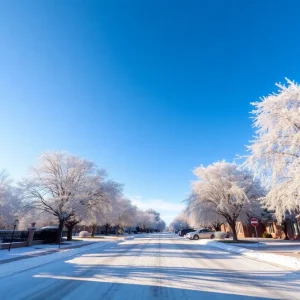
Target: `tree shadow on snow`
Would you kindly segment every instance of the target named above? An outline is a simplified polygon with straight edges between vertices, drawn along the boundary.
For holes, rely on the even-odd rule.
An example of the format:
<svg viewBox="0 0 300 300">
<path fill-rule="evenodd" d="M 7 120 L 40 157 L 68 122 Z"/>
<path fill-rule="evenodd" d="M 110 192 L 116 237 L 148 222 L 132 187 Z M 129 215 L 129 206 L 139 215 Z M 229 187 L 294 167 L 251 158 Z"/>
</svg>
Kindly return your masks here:
<svg viewBox="0 0 300 300">
<path fill-rule="evenodd" d="M 69 291 L 80 286 L 85 282 L 92 284 L 101 284 L 105 283 L 119 285 L 128 285 L 133 289 L 139 289 L 143 286 L 147 286 L 148 290 L 151 286 L 156 286 L 157 290 L 174 296 L 168 299 L 205 299 L 214 299 L 214 297 L 224 299 L 269 299 L 262 297 L 250 297 L 246 295 L 251 292 L 251 288 L 260 288 L 271 291 L 274 289 L 289 292 L 293 290 L 295 294 L 300 292 L 299 275 L 292 272 L 286 271 L 237 271 L 221 269 L 174 267 L 154 267 L 127 265 L 113 265 L 109 264 L 105 265 L 83 265 L 71 264 L 71 270 L 69 265 L 66 271 L 37 274 L 34 279 L 44 278 L 59 280 L 61 284 L 55 283 L 57 289 Z M 180 286 L 182 291 L 171 291 L 176 287 Z M 232 292 L 239 291 L 239 296 Z M 116 298 L 119 299 L 136 299 L 134 298 Z M 155 299 L 157 298 L 143 298 L 146 299 Z M 159 297 L 157 299 L 165 299 Z"/>
<path fill-rule="evenodd" d="M 173 287 L 165 287 L 153 285 L 130 284 L 122 283 L 95 282 L 89 281 L 85 281 L 85 282 L 69 279 L 59 281 L 59 285 L 53 285 L 45 288 L 30 296 L 28 299 L 33 300 L 47 299 L 48 300 L 61 299 L 61 297 L 66 297 L 66 299 L 87 299 L 92 300 L 96 299 L 107 300 L 138 300 L 142 299 L 147 300 L 158 300 L 162 299 L 169 300 L 180 300 L 185 299 L 194 300 L 198 299 L 211 300 L 269 300 L 274 298 L 255 296 L 243 295 L 236 293 L 228 293 L 212 291 L 202 291 L 198 289 L 185 289 Z"/>
<path fill-rule="evenodd" d="M 213 260 L 218 259 L 231 259 L 239 257 L 225 251 L 187 242 L 176 240 L 169 243 L 161 238 L 161 242 L 150 239 L 144 243 L 121 243 L 117 247 L 113 246 L 104 249 L 92 250 L 81 256 L 62 263 L 63 264 L 58 270 L 55 266 L 46 273 L 42 272 L 33 276 L 34 283 L 38 284 L 43 283 L 44 288 L 30 296 L 30 300 L 49 299 L 60 299 L 62 295 L 67 295 L 68 299 L 138 300 L 167 299 L 212 299 L 235 300 L 240 299 L 251 300 L 274 299 L 274 295 L 269 297 L 260 297 L 257 289 L 254 296 L 250 296 L 253 288 L 262 288 L 264 291 L 269 290 L 271 295 L 273 290 L 290 292 L 291 288 L 295 294 L 300 292 L 299 276 L 296 272 L 284 271 L 245 270 L 222 269 L 222 262 L 219 268 L 215 269 L 196 267 L 197 259 Z M 166 266 L 162 263 L 168 261 L 168 257 L 172 257 L 172 263 L 176 265 L 176 258 L 194 259 L 196 265 L 188 264 L 192 267 L 178 266 Z M 143 258 L 140 265 L 135 265 L 139 257 Z M 124 265 L 120 263 L 124 256 Z M 153 261 L 148 263 L 147 257 Z M 146 266 L 151 265 L 156 264 L 159 266 Z M 202 266 L 207 266 L 204 262 Z"/>
</svg>

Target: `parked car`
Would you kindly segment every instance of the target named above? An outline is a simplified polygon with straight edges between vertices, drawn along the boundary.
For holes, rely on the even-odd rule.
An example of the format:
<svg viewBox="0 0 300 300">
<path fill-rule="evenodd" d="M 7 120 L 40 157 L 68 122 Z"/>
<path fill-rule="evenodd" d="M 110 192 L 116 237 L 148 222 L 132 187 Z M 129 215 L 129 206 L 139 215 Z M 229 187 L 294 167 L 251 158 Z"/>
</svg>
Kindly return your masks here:
<svg viewBox="0 0 300 300">
<path fill-rule="evenodd" d="M 193 229 L 183 229 L 179 231 L 178 234 L 178 235 L 182 237 L 186 235 L 187 233 L 192 232 L 195 230 Z"/>
<path fill-rule="evenodd" d="M 34 240 L 44 240 L 46 244 L 47 243 L 55 243 L 57 236 L 58 230 L 58 226 L 45 226 L 40 229 L 35 231 L 34 236 Z"/>
<path fill-rule="evenodd" d="M 216 237 L 215 236 L 214 231 L 213 231 L 210 229 L 203 228 L 192 232 L 187 233 L 185 237 L 191 239 L 198 240 L 200 238 L 208 238 L 212 239 Z"/>
</svg>

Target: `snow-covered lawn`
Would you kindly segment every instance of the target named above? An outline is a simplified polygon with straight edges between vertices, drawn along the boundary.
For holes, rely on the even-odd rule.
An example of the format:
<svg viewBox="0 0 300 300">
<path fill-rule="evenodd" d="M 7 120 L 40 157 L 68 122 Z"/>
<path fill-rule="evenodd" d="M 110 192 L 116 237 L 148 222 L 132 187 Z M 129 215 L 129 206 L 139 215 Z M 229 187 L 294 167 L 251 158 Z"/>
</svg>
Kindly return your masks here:
<svg viewBox="0 0 300 300">
<path fill-rule="evenodd" d="M 71 257 L 75 255 L 78 255 L 87 251 L 94 250 L 113 244 L 125 241 L 124 237 L 119 239 L 93 239 L 93 243 L 90 238 L 86 241 L 79 241 L 69 242 L 61 245 L 60 251 L 58 248 L 58 245 L 38 245 L 30 247 L 11 249 L 11 251 L 4 250 L 0 250 L 0 278 L 6 276 L 26 270 L 35 267 L 49 263 L 54 261 Z M 18 260 L 3 264 L 1 263 L 8 259 L 13 259 L 15 258 Z M 59 250 L 58 252 L 54 252 L 46 255 L 42 255 L 53 250 Z M 82 244 L 82 247 L 78 248 L 76 247 Z M 18 259 L 21 257 L 26 259 Z"/>
<path fill-rule="evenodd" d="M 36 256 L 43 253 L 54 251 L 61 251 L 68 248 L 85 246 L 89 245 L 93 243 L 105 243 L 115 241 L 124 241 L 133 237 L 129 235 L 125 235 L 123 236 L 97 236 L 94 238 L 81 238 L 77 236 L 73 237 L 73 241 L 65 241 L 60 245 L 60 249 L 57 244 L 46 244 L 34 245 L 30 247 L 13 248 L 9 251 L 5 249 L 0 250 L 0 263 L 6 260 L 11 259 L 18 258 L 25 256 Z"/>
<path fill-rule="evenodd" d="M 51 251 L 59 251 L 59 246 L 56 244 L 42 244 L 38 245 L 34 245 L 29 247 L 16 248 L 12 248 L 9 252 L 8 249 L 4 249 L 0 250 L 0 262 L 9 259 L 19 258 L 25 256 L 32 256 Z M 90 241 L 74 241 L 70 242 L 65 242 L 61 244 L 60 248 L 61 250 L 75 246 L 75 247 L 87 245 L 93 243 Z"/>
</svg>

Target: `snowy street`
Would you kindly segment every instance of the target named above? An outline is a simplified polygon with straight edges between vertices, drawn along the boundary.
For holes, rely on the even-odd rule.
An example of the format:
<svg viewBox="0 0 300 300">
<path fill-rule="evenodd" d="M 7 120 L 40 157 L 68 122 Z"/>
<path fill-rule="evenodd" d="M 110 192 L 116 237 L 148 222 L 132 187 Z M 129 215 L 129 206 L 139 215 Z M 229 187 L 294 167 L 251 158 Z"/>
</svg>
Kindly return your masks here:
<svg viewBox="0 0 300 300">
<path fill-rule="evenodd" d="M 300 274 L 265 263 L 252 260 L 192 241 L 181 238 L 174 234 L 151 234 L 142 236 L 117 244 L 111 244 L 104 248 L 88 250 L 80 255 L 66 259 L 62 259 L 10 276 L 1 278 L 0 285 L 0 299 L 94 299 L 127 300 L 137 299 L 270 299 L 299 299 L 300 285 Z"/>
</svg>

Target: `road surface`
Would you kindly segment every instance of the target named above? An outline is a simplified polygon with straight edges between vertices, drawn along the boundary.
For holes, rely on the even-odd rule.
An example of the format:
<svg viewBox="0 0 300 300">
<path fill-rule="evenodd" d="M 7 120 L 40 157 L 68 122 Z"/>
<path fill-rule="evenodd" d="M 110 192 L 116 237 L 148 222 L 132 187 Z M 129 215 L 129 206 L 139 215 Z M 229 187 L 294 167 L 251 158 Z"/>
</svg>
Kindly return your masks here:
<svg viewBox="0 0 300 300">
<path fill-rule="evenodd" d="M 300 299 L 300 274 L 295 272 L 233 254 L 170 234 L 151 234 L 153 235 L 140 236 L 122 243 L 97 250 L 91 250 L 81 255 L 65 261 L 63 259 L 10 276 L 0 279 L 0 300 L 28 299 L 33 300 L 52 299 L 72 299 L 137 300 L 160 299 L 164 300 L 215 299 Z"/>
</svg>

